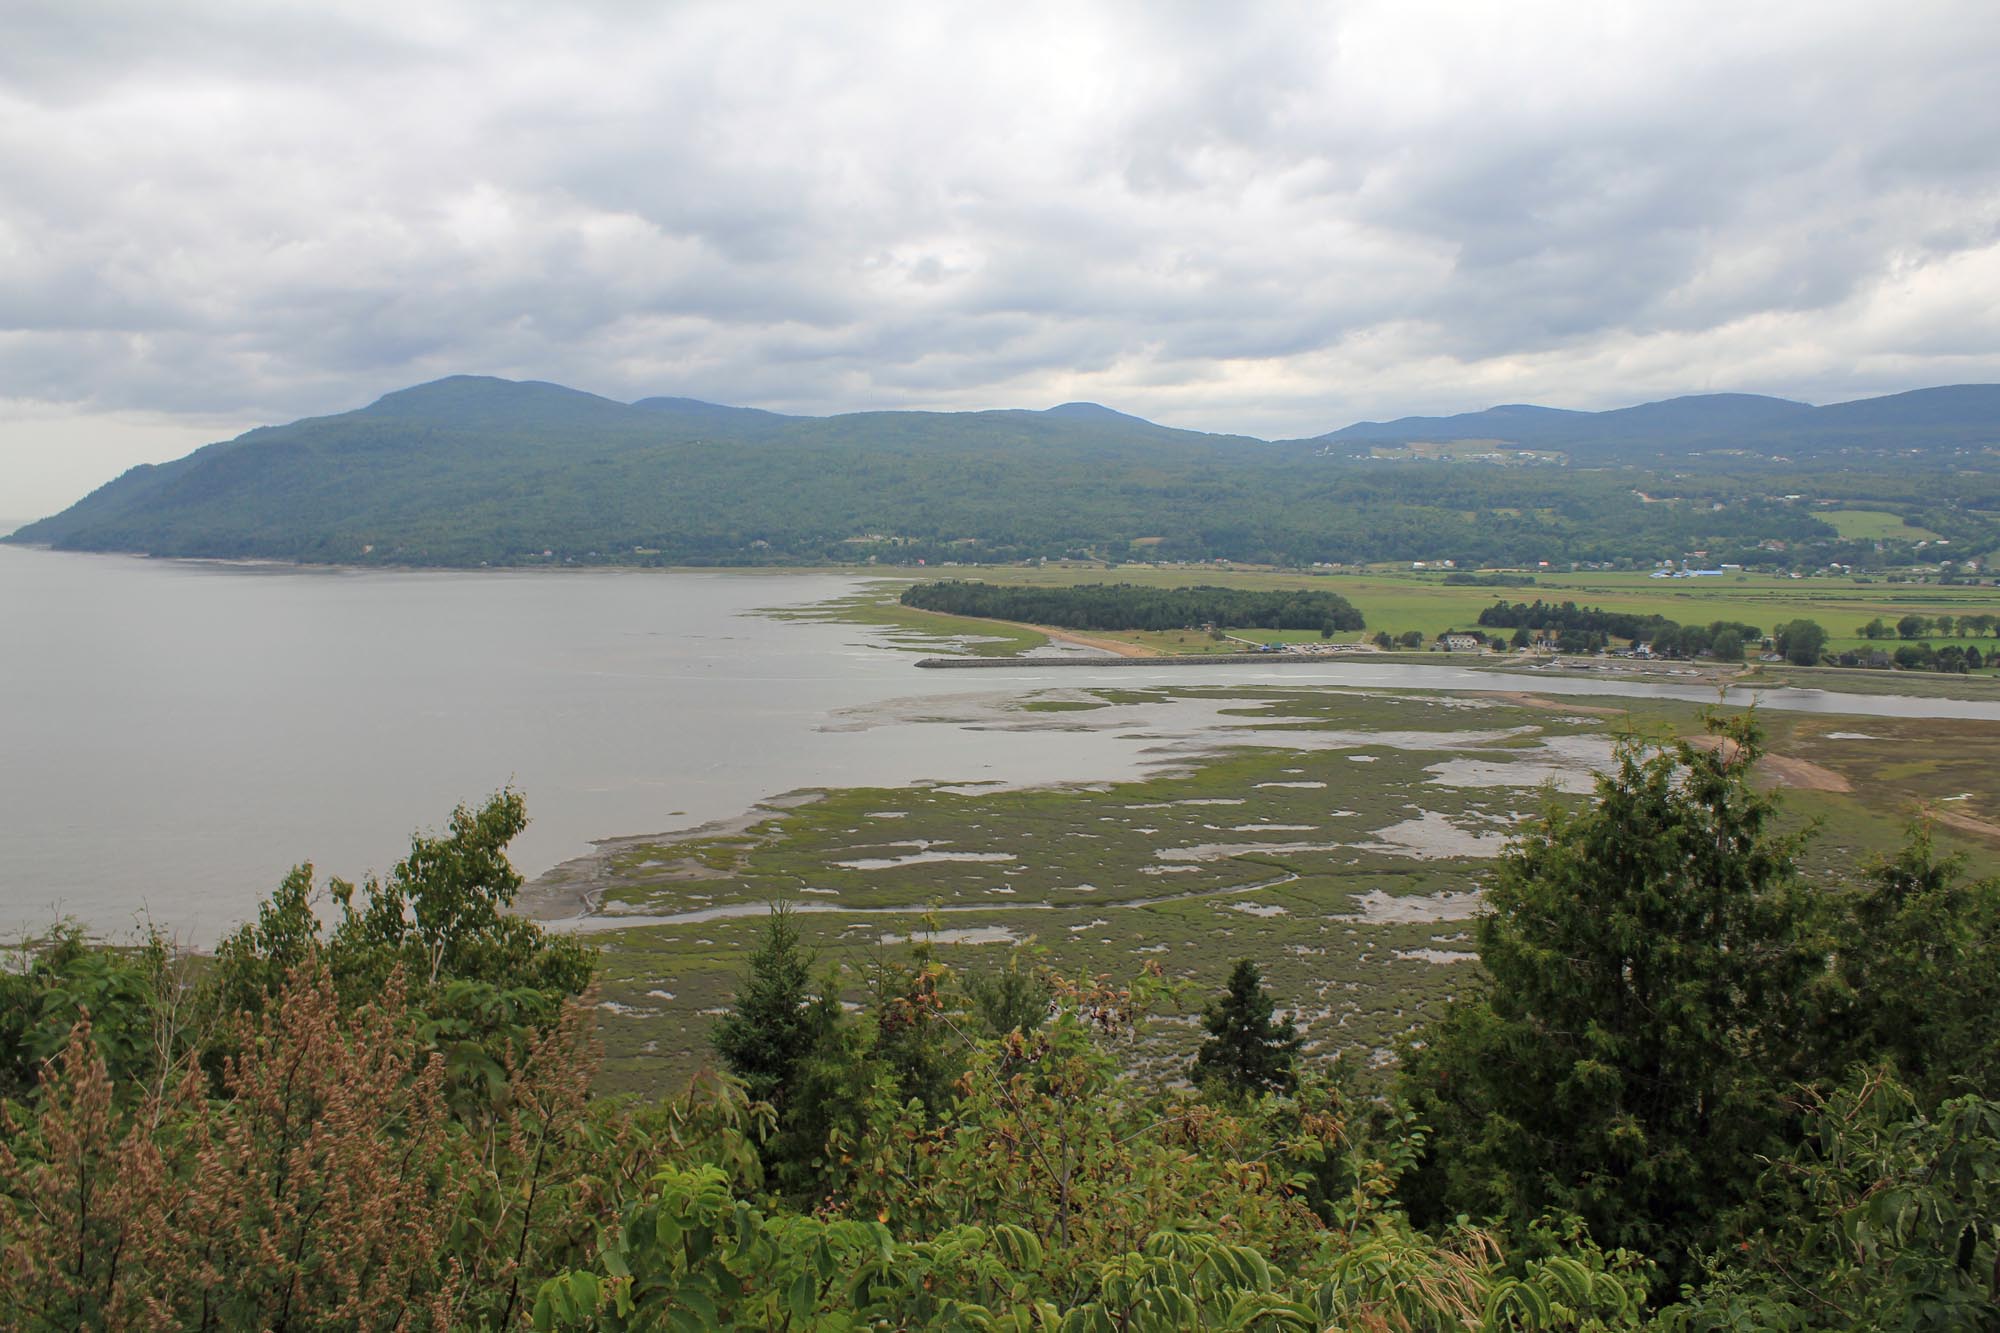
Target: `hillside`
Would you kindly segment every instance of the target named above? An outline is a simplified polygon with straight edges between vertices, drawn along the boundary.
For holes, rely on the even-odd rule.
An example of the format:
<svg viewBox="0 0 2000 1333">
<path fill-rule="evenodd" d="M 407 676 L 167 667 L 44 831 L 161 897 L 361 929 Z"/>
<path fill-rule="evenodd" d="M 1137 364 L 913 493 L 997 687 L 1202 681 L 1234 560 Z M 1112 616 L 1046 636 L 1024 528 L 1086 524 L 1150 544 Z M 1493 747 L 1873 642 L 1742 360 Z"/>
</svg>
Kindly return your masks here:
<svg viewBox="0 0 2000 1333">
<path fill-rule="evenodd" d="M 1779 398 L 1742 394 L 1694 395 L 1601 412 L 1581 412 L 1526 405 L 1508 405 L 1447 417 L 1408 417 L 1389 422 L 1361 422 L 1307 441 L 1323 445 L 1382 445 L 1488 439 L 1524 448 L 1565 450 L 1590 461 L 1664 461 L 1707 450 L 1729 450 L 1815 462 L 1855 462 L 1855 456 L 1905 452 L 1938 453 L 2000 445 L 2000 385 L 1963 385 L 1942 387 L 1819 407 Z"/>
<path fill-rule="evenodd" d="M 1950 496 L 1978 494 L 1992 455 L 1967 453 L 2000 432 L 2000 386 L 1961 386 L 1823 408 L 1743 395 L 1710 395 L 1593 414 L 1517 405 L 1457 418 L 1411 418 L 1290 444 L 1172 429 L 1089 402 L 1041 411 L 864 412 L 815 419 L 669 397 L 624 403 L 552 384 L 458 376 L 392 393 L 360 410 L 251 431 L 163 465 L 136 467 L 58 515 L 23 527 L 11 540 L 158 555 L 443 565 L 585 562 L 767 563 L 1014 559 L 1072 554 L 1307 563 L 1449 558 L 1464 563 L 1677 558 L 1690 549 L 1723 550 L 1754 562 L 1764 541 L 1866 558 L 1786 493 L 1897 508 L 1962 544 L 1988 541 L 1991 521 L 1952 509 Z M 1673 478 L 1642 469 L 1357 464 L 1372 441 L 1493 438 L 1610 462 L 1647 450 L 1672 456 Z M 1810 448 L 1773 460 L 1755 456 L 1770 440 L 1811 435 L 1839 470 L 1814 473 Z M 1926 463 L 1955 470 L 1957 491 L 1925 479 Z"/>
</svg>

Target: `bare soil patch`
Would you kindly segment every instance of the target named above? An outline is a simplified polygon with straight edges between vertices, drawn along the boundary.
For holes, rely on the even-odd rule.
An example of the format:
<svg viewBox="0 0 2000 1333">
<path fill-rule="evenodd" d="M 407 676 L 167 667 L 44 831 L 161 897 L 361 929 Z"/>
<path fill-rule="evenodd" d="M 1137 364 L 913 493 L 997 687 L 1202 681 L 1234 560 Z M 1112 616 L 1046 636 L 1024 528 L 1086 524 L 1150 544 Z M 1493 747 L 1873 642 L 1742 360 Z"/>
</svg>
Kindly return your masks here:
<svg viewBox="0 0 2000 1333">
<path fill-rule="evenodd" d="M 1928 810 L 1929 817 L 1944 825 L 1994 841 L 2000 841 L 2000 824 L 1973 816 L 1943 811 L 1933 807 Z"/>
<path fill-rule="evenodd" d="M 1853 790 L 1852 784 L 1847 777 L 1825 766 L 1796 757 L 1766 753 L 1758 759 L 1757 769 L 1781 785 L 1803 790 L 1837 793 L 1847 793 Z M 1690 743 L 1699 749 L 1724 752 L 1725 757 L 1733 759 L 1737 746 L 1732 739 L 1716 736 L 1689 737 Z"/>
<path fill-rule="evenodd" d="M 1160 656 L 1158 652 L 1148 647 L 1115 640 L 1095 638 L 1060 629 L 1038 625 L 1029 627 L 1053 639 L 1109 652 L 1118 656 L 1138 658 Z"/>
</svg>

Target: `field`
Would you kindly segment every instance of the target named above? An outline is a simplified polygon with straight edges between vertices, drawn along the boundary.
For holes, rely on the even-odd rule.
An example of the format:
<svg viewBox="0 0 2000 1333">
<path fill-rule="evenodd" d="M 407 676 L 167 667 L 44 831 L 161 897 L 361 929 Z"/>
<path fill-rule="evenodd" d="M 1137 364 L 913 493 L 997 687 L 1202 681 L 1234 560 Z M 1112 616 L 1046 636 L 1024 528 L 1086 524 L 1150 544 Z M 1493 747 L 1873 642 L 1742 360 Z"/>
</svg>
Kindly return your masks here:
<svg viewBox="0 0 2000 1333">
<path fill-rule="evenodd" d="M 887 579 L 877 588 L 831 608 L 799 613 L 950 635 L 1009 635 L 1009 643 L 972 644 L 966 651 L 996 656 L 1018 651 L 1020 630 L 996 622 L 934 616 L 894 604 L 904 583 L 918 577 L 967 579 L 1010 584 L 1057 585 L 1085 582 L 1127 582 L 1147 586 L 1215 585 L 1253 589 L 1304 587 L 1329 589 L 1349 599 L 1366 617 L 1367 631 L 1334 636 L 1340 641 L 1367 638 L 1377 631 L 1420 631 L 1428 641 L 1447 629 L 1475 627 L 1479 612 L 1497 601 L 1565 601 L 1701 625 L 1724 619 L 1756 625 L 1767 633 L 1784 621 L 1811 618 L 1827 630 L 1829 651 L 1886 646 L 1860 637 L 1861 626 L 1878 617 L 1891 624 L 1904 615 L 2000 613 L 2000 588 L 1960 584 L 1866 582 L 1831 575 L 1797 579 L 1746 574 L 1694 579 L 1655 579 L 1644 573 L 1589 572 L 1537 575 L 1534 587 L 1502 588 L 1446 584 L 1439 573 L 1382 570 L 1322 573 L 1200 566 L 1052 565 L 947 568 Z M 1152 651 L 1177 653 L 1241 651 L 1241 645 L 1215 641 L 1195 632 L 1107 632 L 1097 635 Z M 1242 638 L 1262 642 L 1317 641 L 1317 632 L 1233 631 Z M 1978 640 L 1983 653 L 2000 641 Z"/>
<path fill-rule="evenodd" d="M 982 728 L 1116 727 L 1161 736 L 1159 771 L 1133 783 L 1025 789 L 946 785 L 801 793 L 756 811 L 741 823 L 663 842 L 625 841 L 582 870 L 602 893 L 600 927 L 606 962 L 601 1000 L 607 1087 L 660 1089 L 685 1078 L 707 1058 L 705 1029 L 728 1004 L 771 898 L 790 900 L 844 999 L 863 1002 L 872 970 L 926 938 L 955 969 L 1002 967 L 1012 950 L 1064 971 L 1129 976 L 1151 962 L 1188 989 L 1187 1008 L 1152 1020 L 1130 1056 L 1135 1067 L 1171 1077 L 1195 1044 L 1194 1015 L 1237 958 L 1257 959 L 1284 1005 L 1297 1010 L 1316 1054 L 1348 1051 L 1378 1070 L 1413 1023 L 1477 974 L 1470 933 L 1476 890 L 1512 831 L 1546 802 L 1580 800 L 1620 738 L 1694 733 L 1700 725 L 1694 706 L 1649 702 L 1634 709 L 1506 692 L 1457 696 L 1290 687 L 1239 689 L 1179 687 L 1170 690 L 1060 689 L 987 704 Z M 1943 843 L 1968 848 L 1988 867 L 2000 842 L 2000 725 L 1769 714 L 1768 781 L 1786 786 L 1787 822 L 1820 827 L 1804 859 L 1809 874 L 1835 892 L 1869 858 L 1893 848 L 1920 803 L 1936 811 Z M 565 893 L 560 874 L 538 886 L 545 902 Z"/>
<path fill-rule="evenodd" d="M 1842 539 L 1864 541 L 1898 540 L 1911 542 L 1936 539 L 1940 534 L 1907 522 L 1901 515 L 1883 511 L 1847 509 L 1843 510 L 1815 511 L 1813 516 L 1833 526 Z"/>
</svg>

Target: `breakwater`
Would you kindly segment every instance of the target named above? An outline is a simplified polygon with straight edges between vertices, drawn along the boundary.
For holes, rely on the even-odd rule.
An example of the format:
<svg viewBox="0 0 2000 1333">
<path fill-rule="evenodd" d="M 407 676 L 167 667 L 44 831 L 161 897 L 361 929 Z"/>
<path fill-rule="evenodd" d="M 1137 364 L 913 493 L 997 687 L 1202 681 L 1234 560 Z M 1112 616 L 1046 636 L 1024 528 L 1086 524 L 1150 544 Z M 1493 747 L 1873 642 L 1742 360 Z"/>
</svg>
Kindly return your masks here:
<svg viewBox="0 0 2000 1333">
<path fill-rule="evenodd" d="M 1079 657 L 935 657 L 921 659 L 915 663 L 916 667 L 943 669 L 1084 667 L 1088 668 L 1247 665 L 1321 665 L 1344 659 L 1353 660 L 1355 654 L 1243 653 L 1239 654 Z"/>
</svg>

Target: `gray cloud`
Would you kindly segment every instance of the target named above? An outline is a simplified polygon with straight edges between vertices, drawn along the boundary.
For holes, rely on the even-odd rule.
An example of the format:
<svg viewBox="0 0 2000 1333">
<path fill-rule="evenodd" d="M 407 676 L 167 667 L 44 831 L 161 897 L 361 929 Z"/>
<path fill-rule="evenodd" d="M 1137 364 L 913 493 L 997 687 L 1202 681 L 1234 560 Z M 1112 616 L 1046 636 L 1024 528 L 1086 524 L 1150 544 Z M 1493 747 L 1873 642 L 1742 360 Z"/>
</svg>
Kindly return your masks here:
<svg viewBox="0 0 2000 1333">
<path fill-rule="evenodd" d="M 1282 435 L 1312 433 L 1357 418 L 1527 399 L 1597 407 L 1690 390 L 1745 389 L 1828 399 L 1964 379 L 1999 379 L 2000 34 L 1985 3 L 1597 4 L 948 5 L 343 3 L 66 3 L 15 5 L 0 60 L 0 390 L 22 419 L 145 423 L 146 450 L 162 447 L 159 421 L 275 420 L 344 408 L 419 379 L 461 370 L 551 379 L 618 396 L 675 393 L 803 411 L 1032 405 L 1085 396 L 1181 424 Z M 0 512 L 10 486 L 79 491 L 90 483 L 15 429 L 0 456 Z"/>
</svg>

